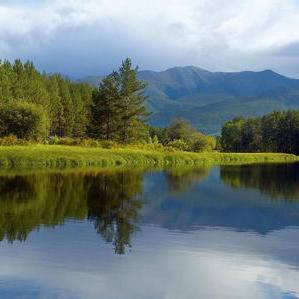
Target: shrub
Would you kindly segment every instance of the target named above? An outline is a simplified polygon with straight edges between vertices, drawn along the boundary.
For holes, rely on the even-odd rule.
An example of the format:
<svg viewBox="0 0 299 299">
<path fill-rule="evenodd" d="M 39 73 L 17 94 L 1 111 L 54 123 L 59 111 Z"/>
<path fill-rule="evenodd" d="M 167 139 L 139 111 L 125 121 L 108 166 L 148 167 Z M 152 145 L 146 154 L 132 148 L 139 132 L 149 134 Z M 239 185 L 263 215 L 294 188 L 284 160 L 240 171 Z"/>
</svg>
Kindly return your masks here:
<svg viewBox="0 0 299 299">
<path fill-rule="evenodd" d="M 119 147 L 117 143 L 114 141 L 106 140 L 108 141 L 102 141 L 100 142 L 100 146 L 105 149 L 110 149 L 114 148 Z"/>
<path fill-rule="evenodd" d="M 0 145 L 3 146 L 8 146 L 17 145 L 18 143 L 18 138 L 14 135 L 11 135 L 7 136 L 0 138 Z"/>
<path fill-rule="evenodd" d="M 149 135 L 147 142 L 145 141 L 142 142 L 142 141 L 134 145 L 137 147 L 137 148 L 147 150 L 155 150 L 160 151 L 164 149 L 164 146 L 160 143 L 159 142 L 158 137 L 156 135 L 152 137 L 150 136 Z"/>
<path fill-rule="evenodd" d="M 218 141 L 219 138 L 217 138 L 213 136 L 206 136 L 207 139 L 208 137 L 208 142 L 210 149 L 211 150 L 215 150 L 217 149 L 217 145 Z"/>
<path fill-rule="evenodd" d="M 49 121 L 47 115 L 42 107 L 34 104 L 23 102 L 14 102 L 7 104 L 0 104 L 0 137 L 4 137 L 6 136 L 13 135 L 21 139 L 36 139 L 45 137 L 48 135 L 49 125 Z"/>
<path fill-rule="evenodd" d="M 98 147 L 100 146 L 100 142 L 94 139 L 87 138 L 83 138 L 81 139 L 77 139 L 77 145 L 79 145 L 89 147 Z"/>
<path fill-rule="evenodd" d="M 10 135 L 8 136 L 7 136 L 0 138 L 0 146 L 8 146 L 23 145 L 27 145 L 31 143 L 27 140 L 19 139 L 14 135 Z"/>
<path fill-rule="evenodd" d="M 176 139 L 172 141 L 170 141 L 167 145 L 167 146 L 178 150 L 185 151 L 189 150 L 189 148 L 188 144 L 184 141 L 180 139 Z"/>
<path fill-rule="evenodd" d="M 63 138 L 59 138 L 58 144 L 61 145 L 65 145 L 70 146 L 77 145 L 77 143 L 75 139 L 68 137 L 61 137 Z"/>
<path fill-rule="evenodd" d="M 17 145 L 18 141 L 18 138 L 14 135 L 10 135 L 8 136 L 7 136 L 0 138 L 0 145 L 4 146 Z"/>
<path fill-rule="evenodd" d="M 100 142 L 94 139 L 88 138 L 78 138 L 64 137 L 52 136 L 48 138 L 44 143 L 52 145 L 61 145 L 76 146 L 95 147 L 96 147 L 100 146 Z"/>
<path fill-rule="evenodd" d="M 200 152 L 207 151 L 209 148 L 208 140 L 205 138 L 201 138 L 197 139 L 193 144 L 192 147 L 192 151 L 196 152 Z"/>
<path fill-rule="evenodd" d="M 56 136 L 50 136 L 46 143 L 52 145 L 58 145 L 59 143 L 60 138 L 59 137 L 55 135 Z"/>
<path fill-rule="evenodd" d="M 170 146 L 165 146 L 164 149 L 165 152 L 175 152 L 178 150 Z"/>
<path fill-rule="evenodd" d="M 194 142 L 193 142 L 191 150 L 195 152 L 211 151 L 215 149 L 216 145 L 216 139 L 213 137 L 200 134 L 196 134 L 196 136 L 194 136 Z"/>
<path fill-rule="evenodd" d="M 178 119 L 174 121 L 173 121 L 169 128 L 168 129 L 168 136 L 170 140 L 182 140 L 189 144 L 191 144 L 193 141 L 193 137 L 197 132 L 197 130 L 191 126 L 188 122 L 182 119 Z"/>
</svg>

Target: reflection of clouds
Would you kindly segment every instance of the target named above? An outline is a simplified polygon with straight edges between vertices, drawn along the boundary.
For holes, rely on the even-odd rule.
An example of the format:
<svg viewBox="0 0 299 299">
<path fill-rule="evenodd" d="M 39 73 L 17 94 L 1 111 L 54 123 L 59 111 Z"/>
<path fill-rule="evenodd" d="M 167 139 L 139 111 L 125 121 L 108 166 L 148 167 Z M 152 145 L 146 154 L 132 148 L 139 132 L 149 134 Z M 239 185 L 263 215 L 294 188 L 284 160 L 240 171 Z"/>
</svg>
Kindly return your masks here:
<svg viewBox="0 0 299 299">
<path fill-rule="evenodd" d="M 0 252 L 0 290 L 8 288 L 7 283 L 14 281 L 24 281 L 26 285 L 37 287 L 45 298 L 50 297 L 54 294 L 59 298 L 68 298 L 72 296 L 82 298 L 173 298 L 281 298 L 282 293 L 292 292 L 299 295 L 299 261 L 293 258 L 299 255 L 299 229 L 290 229 L 278 231 L 262 236 L 256 234 L 217 229 L 205 229 L 188 234 L 184 234 L 155 227 L 143 227 L 141 232 L 136 235 L 132 252 L 125 256 L 114 255 L 109 244 L 101 243 L 93 230 L 83 224 L 69 224 L 64 227 L 55 229 L 53 232 L 33 233 L 27 243 L 10 245 L 2 242 Z M 15 292 L 17 284 L 12 284 Z M 23 291 L 26 296 L 26 287 Z"/>
</svg>

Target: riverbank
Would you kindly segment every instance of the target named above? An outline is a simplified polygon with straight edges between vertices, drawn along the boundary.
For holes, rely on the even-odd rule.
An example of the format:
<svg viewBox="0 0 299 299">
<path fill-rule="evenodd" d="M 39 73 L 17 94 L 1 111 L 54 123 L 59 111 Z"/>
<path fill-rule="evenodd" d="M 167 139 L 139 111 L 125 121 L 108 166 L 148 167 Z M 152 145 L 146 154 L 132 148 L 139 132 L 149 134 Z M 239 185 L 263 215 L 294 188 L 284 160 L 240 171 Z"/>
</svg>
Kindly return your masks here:
<svg viewBox="0 0 299 299">
<path fill-rule="evenodd" d="M 4 146 L 0 147 L 0 169 L 19 168 L 36 168 L 40 169 L 47 168 L 52 169 L 94 167 L 138 167 L 173 166 L 186 165 L 190 166 L 211 165 L 227 165 L 257 163 L 278 163 L 299 161 L 299 156 L 276 153 L 220 153 L 216 152 L 208 153 L 193 153 L 176 151 L 172 152 L 148 150 L 143 150 L 132 148 L 107 149 L 77 146 L 47 145 L 31 145 L 29 146 Z"/>
</svg>

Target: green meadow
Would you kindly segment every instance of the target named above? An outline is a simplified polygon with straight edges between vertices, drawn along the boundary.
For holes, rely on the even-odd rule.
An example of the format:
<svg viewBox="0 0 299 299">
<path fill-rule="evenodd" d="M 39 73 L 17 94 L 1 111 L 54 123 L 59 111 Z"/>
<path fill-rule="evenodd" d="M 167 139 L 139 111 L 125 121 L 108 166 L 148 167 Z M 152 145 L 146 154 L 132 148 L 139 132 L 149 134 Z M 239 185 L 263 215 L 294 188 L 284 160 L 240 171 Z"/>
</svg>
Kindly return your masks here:
<svg viewBox="0 0 299 299">
<path fill-rule="evenodd" d="M 221 153 L 217 152 L 195 153 L 179 151 L 149 150 L 139 149 L 133 146 L 129 146 L 121 148 L 105 149 L 97 147 L 71 146 L 61 145 L 38 145 L 14 146 L 0 146 L 0 169 L 10 169 L 14 168 L 21 169 L 57 169 L 74 168 L 97 167 L 101 168 L 110 167 L 156 167 L 179 166 L 222 165 L 260 163 L 282 163 L 299 161 L 299 157 L 291 154 L 271 153 Z"/>
</svg>

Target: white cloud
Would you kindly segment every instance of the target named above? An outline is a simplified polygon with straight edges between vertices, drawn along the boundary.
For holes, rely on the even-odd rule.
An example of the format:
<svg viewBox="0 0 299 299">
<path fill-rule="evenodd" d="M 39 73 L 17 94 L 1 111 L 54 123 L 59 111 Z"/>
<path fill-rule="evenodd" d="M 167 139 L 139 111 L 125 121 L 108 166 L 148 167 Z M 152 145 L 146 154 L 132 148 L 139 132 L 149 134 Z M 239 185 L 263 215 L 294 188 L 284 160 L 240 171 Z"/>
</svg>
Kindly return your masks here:
<svg viewBox="0 0 299 299">
<path fill-rule="evenodd" d="M 64 0 L 45 0 L 41 1 L 0 1 L 0 56 L 9 58 L 24 57 L 39 59 L 42 67 L 51 67 L 63 71 L 81 72 L 75 68 L 84 68 L 83 73 L 100 67 L 105 70 L 115 66 L 116 62 L 125 56 L 130 55 L 144 68 L 158 69 L 175 65 L 190 64 L 205 66 L 214 69 L 235 70 L 247 68 L 278 68 L 282 71 L 291 73 L 291 67 L 298 64 L 297 58 L 280 60 L 281 65 L 270 55 L 278 49 L 299 42 L 299 7 L 297 0 L 215 0 L 211 1 L 203 0 L 151 0 L 113 0 Z M 86 63 L 91 64 L 92 60 L 103 60 L 87 67 L 81 61 L 88 55 Z M 73 66 L 67 67 L 60 64 L 64 58 Z M 55 55 L 63 56 L 58 59 Z"/>
</svg>

